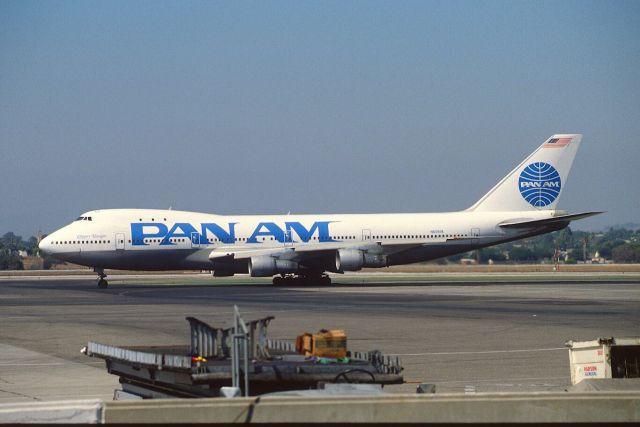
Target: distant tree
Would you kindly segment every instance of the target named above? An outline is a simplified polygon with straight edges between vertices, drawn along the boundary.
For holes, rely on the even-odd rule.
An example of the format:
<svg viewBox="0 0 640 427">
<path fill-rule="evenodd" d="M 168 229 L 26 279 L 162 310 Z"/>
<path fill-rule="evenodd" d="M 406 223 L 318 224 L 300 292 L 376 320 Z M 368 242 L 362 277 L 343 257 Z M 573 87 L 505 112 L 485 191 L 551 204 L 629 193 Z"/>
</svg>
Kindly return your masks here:
<svg viewBox="0 0 640 427">
<path fill-rule="evenodd" d="M 38 241 L 36 237 L 32 236 L 25 243 L 24 241 L 24 246 L 26 251 L 30 256 L 34 256 L 37 255 L 38 251 Z"/>
<path fill-rule="evenodd" d="M 497 262 L 505 261 L 506 257 L 498 247 L 489 247 L 487 248 L 483 248 L 477 251 L 477 258 L 480 263 L 486 263 L 490 260 Z"/>
<path fill-rule="evenodd" d="M 610 240 L 603 239 L 599 242 L 594 245 L 595 249 L 599 252 L 600 256 L 604 258 L 611 259 L 613 258 L 613 249 L 619 246 L 626 244 L 624 240 L 617 238 L 616 239 Z"/>
<path fill-rule="evenodd" d="M 629 244 L 625 243 L 625 244 L 615 247 L 612 251 L 612 255 L 614 262 L 619 263 L 635 263 L 640 262 L 640 245 L 634 244 Z"/>
<path fill-rule="evenodd" d="M 629 240 L 631 236 L 632 236 L 636 233 L 632 230 L 630 230 L 623 228 L 610 228 L 606 233 L 608 240 L 618 239 L 625 240 Z"/>
<path fill-rule="evenodd" d="M 528 261 L 535 261 L 536 259 L 534 252 L 530 249 L 526 247 L 523 246 L 519 247 L 514 247 L 510 250 L 509 255 L 509 259 L 513 261 L 519 261 L 517 262 Z"/>
<path fill-rule="evenodd" d="M 573 246 L 573 233 L 570 227 L 567 227 L 556 234 L 556 236 L 554 244 L 560 249 L 565 250 Z"/>
<path fill-rule="evenodd" d="M 555 252 L 554 246 L 552 245 L 535 245 L 531 250 L 534 260 L 549 259 L 553 257 Z"/>
<path fill-rule="evenodd" d="M 0 253 L 0 270 L 23 270 L 24 268 L 21 258 L 15 253 L 10 252 L 6 250 Z"/>
<path fill-rule="evenodd" d="M 18 236 L 11 232 L 6 232 L 0 239 L 1 244 L 2 243 L 3 247 L 12 253 L 17 253 L 17 251 L 21 249 L 22 245 L 22 240 L 21 236 Z"/>
</svg>

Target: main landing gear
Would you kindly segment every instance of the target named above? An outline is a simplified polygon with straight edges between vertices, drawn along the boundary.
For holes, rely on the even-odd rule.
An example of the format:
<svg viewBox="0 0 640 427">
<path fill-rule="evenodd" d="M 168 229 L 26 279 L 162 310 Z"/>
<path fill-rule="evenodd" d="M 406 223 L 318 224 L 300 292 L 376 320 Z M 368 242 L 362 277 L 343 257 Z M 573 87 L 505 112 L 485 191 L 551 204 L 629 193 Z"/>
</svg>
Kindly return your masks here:
<svg viewBox="0 0 640 427">
<path fill-rule="evenodd" d="M 98 288 L 104 289 L 108 287 L 108 282 L 104 279 L 108 276 L 104 273 L 104 269 L 94 268 L 94 272 L 98 273 L 98 280 L 97 285 L 98 283 Z"/>
<path fill-rule="evenodd" d="M 317 276 L 306 276 L 300 275 L 288 274 L 286 275 L 278 275 L 273 278 L 273 285 L 278 286 L 289 285 L 287 286 L 308 285 L 331 285 L 331 281 L 330 277 L 324 274 Z"/>
</svg>

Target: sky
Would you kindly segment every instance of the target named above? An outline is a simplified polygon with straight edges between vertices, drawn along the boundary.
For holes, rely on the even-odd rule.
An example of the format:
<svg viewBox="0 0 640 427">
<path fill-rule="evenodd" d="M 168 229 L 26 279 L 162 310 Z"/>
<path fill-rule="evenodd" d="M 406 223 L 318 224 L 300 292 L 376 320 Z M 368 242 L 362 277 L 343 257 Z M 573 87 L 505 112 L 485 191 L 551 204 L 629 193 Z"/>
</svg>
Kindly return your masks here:
<svg viewBox="0 0 640 427">
<path fill-rule="evenodd" d="M 0 1 L 0 235 L 9 230 L 25 236 L 52 232 L 87 211 L 102 208 L 167 208 L 224 214 L 439 212 L 466 209 L 553 133 L 582 133 L 584 138 L 558 206 L 568 211 L 604 210 L 608 213 L 572 224 L 575 229 L 594 230 L 630 222 L 640 223 L 640 1 L 290 1 L 251 2 L 149 1 Z"/>
</svg>

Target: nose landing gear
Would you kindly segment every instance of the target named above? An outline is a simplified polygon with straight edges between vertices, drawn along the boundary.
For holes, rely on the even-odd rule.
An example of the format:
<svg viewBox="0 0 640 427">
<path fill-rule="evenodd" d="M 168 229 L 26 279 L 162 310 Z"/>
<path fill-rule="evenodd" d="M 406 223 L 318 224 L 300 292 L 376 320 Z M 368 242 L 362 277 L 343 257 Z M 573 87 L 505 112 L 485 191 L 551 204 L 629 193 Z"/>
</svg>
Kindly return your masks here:
<svg viewBox="0 0 640 427">
<path fill-rule="evenodd" d="M 108 286 L 108 282 L 104 279 L 108 276 L 104 273 L 104 269 L 98 268 L 94 268 L 94 272 L 98 273 L 98 280 L 97 285 L 98 283 L 98 288 L 102 289 L 106 289 Z"/>
</svg>

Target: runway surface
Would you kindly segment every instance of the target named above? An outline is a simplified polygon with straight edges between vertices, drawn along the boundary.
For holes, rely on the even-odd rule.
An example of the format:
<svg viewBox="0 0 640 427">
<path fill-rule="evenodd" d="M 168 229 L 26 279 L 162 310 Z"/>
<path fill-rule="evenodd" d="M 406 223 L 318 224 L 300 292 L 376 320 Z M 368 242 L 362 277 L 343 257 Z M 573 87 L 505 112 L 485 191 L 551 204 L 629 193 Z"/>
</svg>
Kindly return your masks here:
<svg viewBox="0 0 640 427">
<path fill-rule="evenodd" d="M 359 351 L 380 350 L 386 354 L 398 354 L 402 359 L 406 384 L 386 387 L 389 392 L 414 392 L 418 382 L 436 383 L 438 392 L 531 391 L 562 391 L 570 384 L 568 354 L 563 342 L 570 339 L 587 340 L 605 336 L 640 336 L 640 282 L 618 283 L 427 283 L 387 282 L 369 286 L 351 283 L 320 287 L 276 287 L 246 283 L 241 285 L 173 284 L 164 277 L 150 278 L 143 283 L 122 279 L 105 290 L 98 289 L 94 280 L 65 278 L 36 280 L 18 279 L 0 281 L 0 403 L 36 400 L 54 400 L 74 398 L 111 398 L 114 389 L 118 387 L 117 378 L 106 373 L 103 362 L 80 354 L 80 349 L 90 340 L 113 345 L 160 345 L 189 343 L 187 316 L 195 316 L 213 325 L 231 325 L 233 304 L 237 304 L 246 320 L 272 315 L 277 316 L 268 329 L 270 338 L 294 340 L 297 334 L 325 329 L 346 329 L 349 349 Z"/>
</svg>

